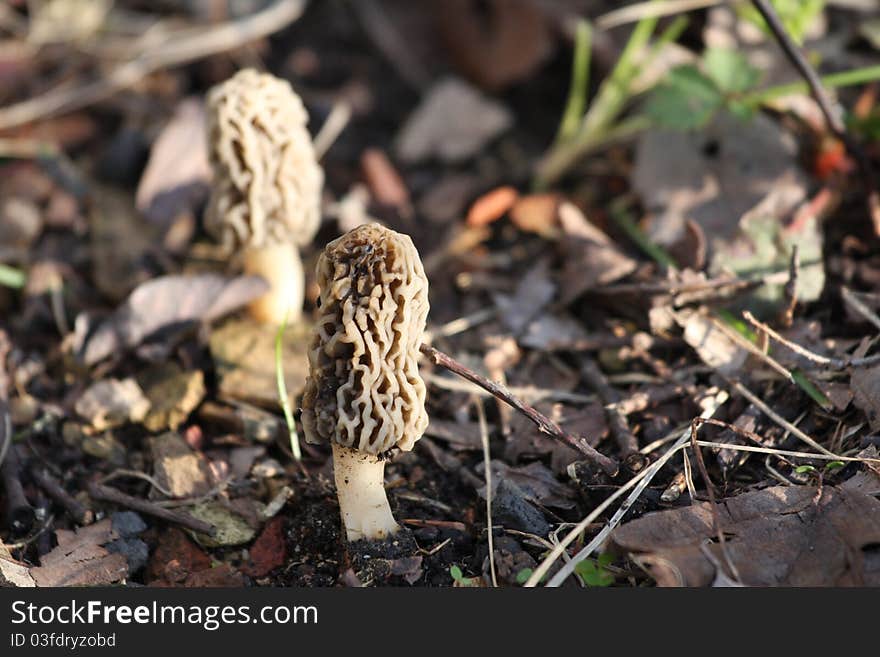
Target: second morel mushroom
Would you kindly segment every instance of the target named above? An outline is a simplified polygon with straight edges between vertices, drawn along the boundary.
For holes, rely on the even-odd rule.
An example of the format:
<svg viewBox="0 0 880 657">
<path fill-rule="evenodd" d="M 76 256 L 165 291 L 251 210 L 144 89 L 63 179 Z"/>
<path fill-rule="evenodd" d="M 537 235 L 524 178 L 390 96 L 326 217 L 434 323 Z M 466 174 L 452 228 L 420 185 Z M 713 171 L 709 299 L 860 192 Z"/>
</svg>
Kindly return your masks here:
<svg viewBox="0 0 880 657">
<path fill-rule="evenodd" d="M 300 316 L 304 293 L 304 278 L 298 247 L 311 242 L 320 223 L 320 206 L 323 172 L 316 159 L 311 138 L 306 127 L 308 116 L 303 104 L 288 82 L 247 68 L 211 90 L 207 98 L 207 120 L 209 155 L 215 178 L 206 214 L 206 228 L 230 248 L 243 247 L 244 272 L 262 276 L 270 285 L 270 291 L 250 306 L 251 316 L 264 323 L 281 324 L 288 310 L 293 321 Z"/>
<path fill-rule="evenodd" d="M 348 541 L 386 538 L 400 529 L 391 513 L 384 487 L 384 457 L 394 447 L 409 451 L 427 428 L 428 418 L 425 408 L 426 387 L 418 371 L 418 357 L 428 311 L 428 283 L 418 253 L 410 238 L 374 223 L 356 228 L 327 245 L 317 264 L 317 280 L 320 287 L 320 308 L 309 353 L 310 371 L 302 402 L 302 420 L 306 440 L 312 443 L 331 443 L 340 509 Z"/>
</svg>

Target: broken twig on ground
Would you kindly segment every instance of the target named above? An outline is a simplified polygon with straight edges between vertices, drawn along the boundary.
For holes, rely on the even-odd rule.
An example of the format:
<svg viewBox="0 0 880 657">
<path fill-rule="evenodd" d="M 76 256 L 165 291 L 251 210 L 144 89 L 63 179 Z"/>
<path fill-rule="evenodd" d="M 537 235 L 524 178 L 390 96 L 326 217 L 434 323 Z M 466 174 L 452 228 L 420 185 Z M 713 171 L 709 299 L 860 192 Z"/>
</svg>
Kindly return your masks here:
<svg viewBox="0 0 880 657">
<path fill-rule="evenodd" d="M 88 490 L 89 494 L 92 499 L 115 503 L 121 506 L 135 510 L 184 527 L 209 536 L 214 536 L 216 532 L 214 526 L 185 514 L 180 513 L 163 508 L 146 500 L 134 497 L 123 493 L 114 488 L 94 483 L 90 483 Z"/>
<path fill-rule="evenodd" d="M 486 378 L 473 371 L 446 354 L 432 347 L 422 344 L 420 351 L 430 358 L 434 364 L 438 365 L 485 389 L 497 398 L 511 406 L 535 423 L 541 432 L 565 443 L 582 453 L 587 459 L 595 463 L 609 476 L 616 476 L 619 470 L 619 465 L 615 460 L 602 454 L 589 445 L 584 439 L 565 432 L 560 426 L 529 405 L 512 395 L 505 387 Z"/>
</svg>

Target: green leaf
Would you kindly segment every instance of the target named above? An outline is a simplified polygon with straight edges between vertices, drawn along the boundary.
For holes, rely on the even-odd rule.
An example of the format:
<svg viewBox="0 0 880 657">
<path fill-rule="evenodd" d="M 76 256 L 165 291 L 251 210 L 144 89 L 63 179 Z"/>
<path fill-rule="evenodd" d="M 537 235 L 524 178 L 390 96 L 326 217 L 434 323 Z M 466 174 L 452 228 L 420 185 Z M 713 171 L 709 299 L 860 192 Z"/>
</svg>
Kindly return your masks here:
<svg viewBox="0 0 880 657">
<path fill-rule="evenodd" d="M 533 573 L 533 569 L 529 568 L 524 568 L 517 573 L 515 580 L 520 585 L 524 584 L 530 578 Z"/>
<path fill-rule="evenodd" d="M 794 380 L 815 402 L 825 410 L 829 410 L 833 409 L 833 404 L 829 398 L 820 390 L 815 385 L 803 372 L 798 369 L 793 369 L 791 373 Z"/>
<path fill-rule="evenodd" d="M 751 89 L 757 83 L 760 75 L 758 70 L 750 65 L 745 56 L 738 52 L 732 50 L 719 48 L 710 48 L 703 54 L 703 67 L 708 76 L 723 93 L 730 94 L 740 93 Z"/>
<path fill-rule="evenodd" d="M 841 461 L 829 461 L 825 466 L 825 470 L 834 470 L 842 468 L 845 466 L 845 463 Z"/>
<path fill-rule="evenodd" d="M 575 571 L 587 586 L 596 587 L 607 587 L 614 583 L 615 577 L 604 568 L 610 561 L 603 564 L 603 558 L 607 555 L 600 555 L 597 563 L 589 559 L 582 561 L 576 565 Z"/>
<path fill-rule="evenodd" d="M 804 474 L 809 473 L 816 472 L 816 468 L 811 465 L 801 465 L 794 469 L 797 474 Z"/>
<path fill-rule="evenodd" d="M 645 112 L 661 127 L 679 130 L 691 130 L 700 128 L 707 124 L 714 114 L 724 104 L 724 99 L 714 82 L 692 65 L 683 65 L 670 70 L 666 81 L 655 88 L 648 100 Z"/>
<path fill-rule="evenodd" d="M 456 581 L 460 581 L 464 579 L 463 574 L 459 566 L 453 564 L 450 568 L 450 574 L 452 578 Z"/>
</svg>

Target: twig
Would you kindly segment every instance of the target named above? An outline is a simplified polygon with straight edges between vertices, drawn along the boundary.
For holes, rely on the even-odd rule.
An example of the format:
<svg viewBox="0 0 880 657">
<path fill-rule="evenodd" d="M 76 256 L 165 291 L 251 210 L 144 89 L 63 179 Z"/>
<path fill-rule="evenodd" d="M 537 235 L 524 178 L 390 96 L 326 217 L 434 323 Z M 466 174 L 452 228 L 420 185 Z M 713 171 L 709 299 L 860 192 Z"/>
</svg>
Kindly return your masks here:
<svg viewBox="0 0 880 657">
<path fill-rule="evenodd" d="M 0 131 L 44 118 L 79 109 L 106 98 L 123 89 L 133 86 L 145 77 L 161 69 L 177 66 L 221 52 L 235 49 L 279 30 L 295 20 L 302 14 L 306 4 L 305 0 L 279 0 L 263 10 L 235 21 L 223 23 L 197 34 L 185 34 L 156 45 L 133 59 L 118 66 L 97 80 L 80 86 L 55 88 L 40 96 L 0 109 Z"/>
<path fill-rule="evenodd" d="M 616 476 L 620 468 L 616 461 L 602 454 L 589 445 L 584 439 L 565 432 L 554 422 L 523 401 L 513 396 L 504 386 L 489 380 L 473 371 L 446 354 L 424 344 L 420 348 L 421 352 L 430 358 L 434 364 L 444 368 L 479 386 L 517 410 L 529 419 L 544 433 L 578 450 L 589 460 L 599 465 L 605 473 L 612 477 Z"/>
<path fill-rule="evenodd" d="M 662 17 L 713 6 L 720 4 L 725 0 L 670 0 L 660 3 L 649 1 L 632 4 L 610 11 L 596 18 L 595 24 L 598 29 L 607 30 L 649 17 Z"/>
<path fill-rule="evenodd" d="M 820 355 L 784 337 L 766 324 L 758 320 L 748 311 L 743 311 L 743 317 L 755 327 L 795 353 L 817 364 L 837 369 L 844 369 L 848 367 L 862 367 L 877 364 L 880 360 L 880 353 L 865 357 L 857 358 L 834 358 Z"/>
<path fill-rule="evenodd" d="M 612 387 L 593 359 L 588 358 L 583 361 L 581 372 L 589 386 L 593 388 L 603 403 L 606 417 L 611 433 L 618 445 L 622 459 L 628 469 L 633 472 L 637 472 L 644 468 L 648 463 L 647 457 L 639 453 L 639 446 L 638 441 L 629 426 L 628 420 L 618 405 L 622 400 L 622 396 L 616 389 Z"/>
<path fill-rule="evenodd" d="M 77 500 L 65 490 L 57 480 L 43 468 L 38 466 L 33 466 L 30 472 L 33 479 L 50 497 L 67 510 L 70 515 L 78 524 L 83 525 L 91 524 L 94 520 L 94 513 Z"/>
<path fill-rule="evenodd" d="M 781 314 L 780 322 L 786 329 L 792 326 L 795 308 L 798 300 L 797 295 L 797 288 L 800 272 L 800 262 L 798 245 L 796 243 L 792 248 L 789 271 L 789 279 L 784 287 L 784 295 L 786 304 Z"/>
<path fill-rule="evenodd" d="M 850 136 L 841 117 L 832 107 L 830 99 L 818 75 L 786 31 L 784 26 L 769 0 L 752 0 L 753 5 L 764 18 L 768 27 L 791 62 L 808 84 L 811 94 L 819 106 L 829 128 L 845 145 L 849 152 L 857 162 L 868 198 L 868 209 L 876 232 L 880 235 L 880 195 L 875 184 L 874 171 L 869 159 L 859 143 Z"/>
<path fill-rule="evenodd" d="M 768 354 L 721 321 L 713 317 L 709 317 L 710 322 L 722 333 L 729 339 L 738 346 L 756 357 L 765 363 L 791 383 L 796 384 L 798 383 L 791 372 Z"/>
<path fill-rule="evenodd" d="M 704 418 L 695 418 L 692 423 L 690 440 L 700 472 L 706 486 L 715 532 L 718 539 L 719 547 L 732 576 L 737 580 L 741 581 L 738 570 L 729 553 L 727 546 L 713 485 L 708 473 L 703 456 L 697 441 L 697 433 L 700 425 L 704 423 Z"/>
<path fill-rule="evenodd" d="M 594 521 L 616 500 L 629 490 L 634 489 L 598 534 L 551 578 L 547 587 L 557 587 L 573 572 L 577 564 L 590 556 L 594 550 L 601 546 L 651 481 L 667 462 L 677 453 L 687 445 L 690 439 L 690 426 L 681 434 L 672 447 L 655 462 L 636 475 L 599 505 L 586 517 L 575 526 L 534 571 L 524 586 L 533 587 L 538 584 L 553 564 L 564 552 L 566 547 Z M 712 416 L 728 397 L 727 392 L 721 391 L 713 398 L 708 398 L 701 417 L 707 418 Z"/>
<path fill-rule="evenodd" d="M 827 449 L 823 447 L 814 439 L 809 436 L 797 427 L 775 412 L 763 401 L 741 383 L 737 381 L 730 381 L 732 388 L 754 405 L 773 421 L 802 441 L 822 453 L 831 456 L 837 456 Z"/>
<path fill-rule="evenodd" d="M 351 106 L 346 101 L 340 101 L 333 104 L 331 110 L 313 141 L 315 155 L 316 159 L 320 161 L 347 126 L 351 120 L 352 112 Z"/>
<path fill-rule="evenodd" d="M 216 530 L 214 526 L 185 514 L 180 513 L 160 507 L 148 501 L 125 494 L 113 488 L 95 483 L 91 483 L 88 488 L 89 495 L 94 499 L 110 502 L 156 517 L 163 520 L 183 526 L 196 532 L 212 536 L 216 535 Z"/>
<path fill-rule="evenodd" d="M 860 315 L 880 330 L 880 317 L 866 305 L 850 290 L 846 286 L 841 286 L 841 295 L 844 301 L 854 309 Z"/>
<path fill-rule="evenodd" d="M 478 397 L 474 396 L 473 401 L 477 411 L 478 420 L 483 450 L 485 470 L 486 500 L 488 544 L 491 577 L 493 588 L 498 586 L 495 566 L 493 529 L 492 516 L 492 492 L 491 469 L 491 456 L 486 418 L 482 400 Z"/>
</svg>

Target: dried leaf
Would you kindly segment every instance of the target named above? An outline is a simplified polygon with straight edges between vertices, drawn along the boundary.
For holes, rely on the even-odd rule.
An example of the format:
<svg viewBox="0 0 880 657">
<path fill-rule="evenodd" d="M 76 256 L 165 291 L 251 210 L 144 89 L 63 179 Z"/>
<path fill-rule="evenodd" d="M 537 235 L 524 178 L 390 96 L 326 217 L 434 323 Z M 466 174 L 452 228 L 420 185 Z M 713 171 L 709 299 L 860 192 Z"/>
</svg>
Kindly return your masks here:
<svg viewBox="0 0 880 657">
<path fill-rule="evenodd" d="M 200 370 L 185 371 L 176 363 L 166 362 L 148 371 L 141 378 L 141 384 L 151 405 L 150 410 L 143 422 L 145 427 L 151 431 L 161 431 L 167 429 L 176 430 L 201 402 L 205 394 L 204 373 Z"/>
<path fill-rule="evenodd" d="M 850 381 L 854 404 L 864 412 L 873 431 L 880 431 L 880 366 L 855 368 L 852 373 Z"/>
<path fill-rule="evenodd" d="M 74 531 L 56 530 L 57 547 L 41 558 L 39 567 L 32 568 L 30 572 L 37 586 L 44 587 L 75 586 L 95 586 L 108 585 L 120 581 L 128 575 L 127 561 L 124 555 L 108 552 L 103 546 L 118 537 L 112 529 L 111 519 L 107 518 L 99 522 Z"/>
<path fill-rule="evenodd" d="M 80 358 L 87 365 L 92 365 L 116 352 L 135 347 L 158 331 L 190 322 L 210 322 L 243 306 L 265 293 L 269 286 L 261 277 L 251 276 L 228 278 L 214 274 L 202 274 L 193 276 L 177 275 L 159 277 L 138 286 L 124 303 L 89 336 L 82 335 L 86 329 L 77 318 L 77 333 Z"/>
<path fill-rule="evenodd" d="M 194 98 L 187 98 L 179 103 L 172 118 L 159 135 L 152 146 L 149 160 L 139 183 L 136 195 L 136 207 L 143 215 L 152 221 L 168 224 L 182 211 L 191 211 L 206 199 L 211 179 L 211 170 L 208 162 L 204 110 L 202 103 Z"/>
<path fill-rule="evenodd" d="M 876 547 L 880 542 L 880 501 L 864 494 L 826 485 L 821 491 L 811 486 L 779 486 L 730 498 L 717 506 L 726 539 L 727 550 L 740 575 L 743 584 L 753 586 L 787 585 L 792 586 L 815 586 L 880 585 L 880 561 L 876 557 Z M 660 585 L 708 586 L 716 578 L 716 568 L 702 551 L 715 534 L 709 502 L 688 507 L 653 513 L 623 525 L 612 534 L 613 545 L 631 554 L 648 568 Z M 726 563 L 716 543 L 707 547 L 720 563 Z"/>
<path fill-rule="evenodd" d="M 540 314 L 553 298 L 556 292 L 556 285 L 550 280 L 547 264 L 542 262 L 530 269 L 518 283 L 513 295 L 494 293 L 493 298 L 500 313 L 500 317 L 509 330 L 516 336 L 520 334 L 536 316 Z"/>
<path fill-rule="evenodd" d="M 741 370 L 749 356 L 749 352 L 737 343 L 717 326 L 713 321 L 701 313 L 695 311 L 683 312 L 676 313 L 676 320 L 684 329 L 683 339 L 697 352 L 703 362 L 725 375 L 733 375 Z"/>
<path fill-rule="evenodd" d="M 395 151 L 402 162 L 413 164 L 436 157 L 447 163 L 462 162 L 480 151 L 492 140 L 510 127 L 514 117 L 508 109 L 496 101 L 489 99 L 463 81 L 453 78 L 446 78 L 436 83 L 427 93 L 420 104 L 408 118 L 396 138 Z"/>
</svg>

